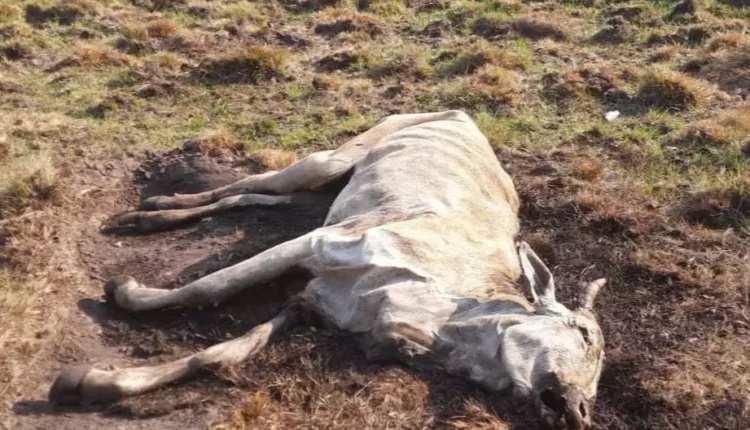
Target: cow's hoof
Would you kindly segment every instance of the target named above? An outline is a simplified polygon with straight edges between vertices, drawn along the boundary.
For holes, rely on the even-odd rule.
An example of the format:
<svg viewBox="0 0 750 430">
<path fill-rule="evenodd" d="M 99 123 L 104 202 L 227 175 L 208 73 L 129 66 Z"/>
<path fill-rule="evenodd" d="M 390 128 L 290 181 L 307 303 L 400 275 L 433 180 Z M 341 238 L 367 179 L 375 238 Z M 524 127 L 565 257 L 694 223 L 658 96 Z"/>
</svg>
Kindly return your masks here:
<svg viewBox="0 0 750 430">
<path fill-rule="evenodd" d="M 171 208 L 170 205 L 172 199 L 167 196 L 152 196 L 142 201 L 139 207 L 139 210 L 146 211 L 158 210 Z"/>
<path fill-rule="evenodd" d="M 129 287 L 140 287 L 136 280 L 132 277 L 127 275 L 120 275 L 112 278 L 106 282 L 104 286 L 104 290 L 105 296 L 108 302 L 114 302 L 115 300 L 117 291 L 122 288 Z"/>
<path fill-rule="evenodd" d="M 54 404 L 65 405 L 81 404 L 84 401 L 82 391 L 82 382 L 92 368 L 90 365 L 78 365 L 64 368 L 55 380 L 50 389 L 48 396 L 49 401 Z"/>
<path fill-rule="evenodd" d="M 108 228 L 114 228 L 132 226 L 138 226 L 140 223 L 143 216 L 142 212 L 135 211 L 137 212 L 127 212 L 118 214 L 113 216 L 106 222 L 105 227 Z"/>
</svg>

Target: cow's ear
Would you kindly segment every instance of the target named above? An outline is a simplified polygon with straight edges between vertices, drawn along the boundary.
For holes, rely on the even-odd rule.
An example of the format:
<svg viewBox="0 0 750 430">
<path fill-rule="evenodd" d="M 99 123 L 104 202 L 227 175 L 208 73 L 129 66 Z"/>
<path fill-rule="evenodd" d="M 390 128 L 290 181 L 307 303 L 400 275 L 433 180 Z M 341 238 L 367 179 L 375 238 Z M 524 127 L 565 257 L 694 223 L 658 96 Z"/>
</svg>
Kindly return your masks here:
<svg viewBox="0 0 750 430">
<path fill-rule="evenodd" d="M 519 255 L 523 272 L 530 285 L 532 295 L 537 306 L 546 307 L 551 307 L 556 303 L 555 294 L 555 287 L 553 277 L 550 271 L 543 262 L 534 252 L 526 242 L 521 242 L 518 246 Z"/>
</svg>

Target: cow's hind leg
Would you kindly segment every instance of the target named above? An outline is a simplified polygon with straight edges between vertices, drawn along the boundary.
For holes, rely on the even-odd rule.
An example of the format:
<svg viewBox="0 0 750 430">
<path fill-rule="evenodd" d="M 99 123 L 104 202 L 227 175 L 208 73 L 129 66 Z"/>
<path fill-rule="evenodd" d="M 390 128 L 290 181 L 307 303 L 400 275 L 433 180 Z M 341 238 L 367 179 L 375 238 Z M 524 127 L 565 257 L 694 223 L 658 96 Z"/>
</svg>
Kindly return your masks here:
<svg viewBox="0 0 750 430">
<path fill-rule="evenodd" d="M 54 403 L 67 404 L 114 401 L 122 397 L 140 394 L 190 376 L 201 370 L 215 366 L 226 366 L 238 364 L 253 356 L 263 348 L 273 336 L 291 327 L 300 320 L 299 309 L 295 306 L 289 306 L 273 319 L 256 327 L 241 337 L 218 344 L 192 355 L 169 363 L 148 367 L 118 369 L 107 371 L 84 366 L 79 366 L 63 369 L 54 382 L 49 393 L 49 400 Z"/>
<path fill-rule="evenodd" d="M 229 209 L 254 206 L 288 206 L 311 205 L 320 200 L 313 195 L 298 194 L 282 195 L 242 194 L 222 198 L 218 201 L 207 205 L 193 208 L 149 211 L 140 211 L 124 213 L 113 217 L 108 223 L 107 228 L 111 229 L 133 225 L 139 232 L 153 232 L 168 229 L 188 221 L 197 220 L 212 214 L 229 210 Z"/>
<path fill-rule="evenodd" d="M 141 210 L 179 209 L 206 205 L 229 196 L 241 194 L 286 194 L 304 190 L 314 190 L 342 176 L 352 169 L 358 161 L 366 155 L 370 148 L 388 135 L 408 127 L 433 121 L 444 120 L 471 121 L 462 111 L 445 111 L 444 112 L 392 115 L 383 119 L 367 131 L 351 139 L 335 150 L 324 151 L 311 154 L 301 160 L 282 170 L 253 175 L 226 186 L 202 193 L 170 196 L 155 196 L 145 200 L 141 206 Z"/>
<path fill-rule="evenodd" d="M 177 289 L 170 290 L 144 287 L 130 276 L 118 276 L 109 280 L 104 287 L 107 298 L 123 308 L 133 311 L 144 311 L 176 306 L 193 306 L 216 305 L 249 287 L 272 280 L 297 267 L 308 267 L 312 263 L 312 235 L 315 231 L 270 248 L 246 260 L 208 275 Z"/>
</svg>

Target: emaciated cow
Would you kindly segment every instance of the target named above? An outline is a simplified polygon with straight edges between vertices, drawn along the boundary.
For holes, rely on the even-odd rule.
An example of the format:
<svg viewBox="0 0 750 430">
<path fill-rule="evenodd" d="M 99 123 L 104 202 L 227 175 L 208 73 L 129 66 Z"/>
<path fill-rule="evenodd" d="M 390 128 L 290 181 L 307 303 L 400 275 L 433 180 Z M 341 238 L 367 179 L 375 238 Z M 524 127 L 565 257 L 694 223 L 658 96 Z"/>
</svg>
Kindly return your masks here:
<svg viewBox="0 0 750 430">
<path fill-rule="evenodd" d="M 604 279 L 589 283 L 580 296 L 580 306 L 573 311 L 557 301 L 551 272 L 526 243 L 517 243 L 519 201 L 511 179 L 500 165 L 486 138 L 466 113 L 454 111 L 389 116 L 336 150 L 314 153 L 283 170 L 249 176 L 228 186 L 197 194 L 152 197 L 144 201 L 141 210 L 118 217 L 116 223 L 150 231 L 167 228 L 184 221 L 234 207 L 293 204 L 299 191 L 317 189 L 347 174 L 351 176 L 331 206 L 322 227 L 174 290 L 148 288 L 129 276 L 113 277 L 104 287 L 108 300 L 125 309 L 138 312 L 168 307 L 216 305 L 247 288 L 277 278 L 289 270 L 302 268 L 312 274 L 312 279 L 278 316 L 241 336 L 179 360 L 157 366 L 103 370 L 84 365 L 64 369 L 51 387 L 49 400 L 60 403 L 108 401 L 145 392 L 191 375 L 204 367 L 239 364 L 258 352 L 273 336 L 302 321 L 301 314 L 311 312 L 331 328 L 355 337 L 370 358 L 399 360 L 408 365 L 431 365 L 498 391 L 512 387 L 513 394 L 533 400 L 544 424 L 579 430 L 589 425 L 604 357 L 604 338 L 591 307 Z M 531 285 L 532 304 L 514 287 L 522 271 Z"/>
</svg>

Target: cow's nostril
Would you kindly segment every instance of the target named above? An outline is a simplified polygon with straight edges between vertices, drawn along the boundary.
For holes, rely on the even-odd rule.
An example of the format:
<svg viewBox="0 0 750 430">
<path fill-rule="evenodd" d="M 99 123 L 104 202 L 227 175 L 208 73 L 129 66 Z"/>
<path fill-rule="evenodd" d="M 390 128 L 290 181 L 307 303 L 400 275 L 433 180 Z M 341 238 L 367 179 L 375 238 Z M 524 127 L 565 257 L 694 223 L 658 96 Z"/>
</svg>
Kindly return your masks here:
<svg viewBox="0 0 750 430">
<path fill-rule="evenodd" d="M 541 392 L 540 399 L 545 406 L 551 410 L 561 414 L 565 411 L 565 403 L 563 398 L 552 391 L 548 389 Z"/>
<path fill-rule="evenodd" d="M 584 402 L 581 402 L 579 409 L 581 416 L 581 417 L 585 419 L 587 415 L 587 411 L 586 406 Z"/>
</svg>

